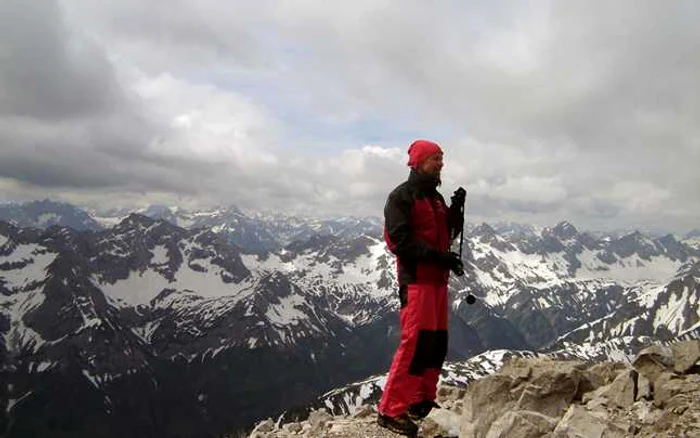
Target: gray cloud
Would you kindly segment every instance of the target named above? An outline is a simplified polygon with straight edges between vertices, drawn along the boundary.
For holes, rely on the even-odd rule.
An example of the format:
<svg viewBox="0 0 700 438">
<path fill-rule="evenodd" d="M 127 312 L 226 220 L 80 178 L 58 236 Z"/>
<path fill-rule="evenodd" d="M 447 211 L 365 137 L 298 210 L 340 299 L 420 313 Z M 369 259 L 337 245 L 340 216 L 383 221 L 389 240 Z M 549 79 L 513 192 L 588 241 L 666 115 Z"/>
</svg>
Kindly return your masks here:
<svg viewBox="0 0 700 438">
<path fill-rule="evenodd" d="M 567 218 L 584 227 L 663 226 L 679 230 L 696 227 L 700 214 L 700 164 L 699 33 L 700 6 L 695 2 L 536 2 L 523 5 L 513 2 L 392 2 L 358 1 L 350 9 L 326 2 L 194 2 L 162 3 L 73 1 L 57 5 L 45 0 L 30 3 L 11 1 L 0 6 L 2 56 L 13 62 L 0 62 L 0 177 L 37 187 L 66 189 L 57 193 L 85 200 L 86 192 L 122 194 L 124 200 L 156 198 L 197 203 L 234 203 L 251 208 L 308 209 L 313 212 L 380 213 L 386 193 L 405 176 L 405 149 L 410 139 L 397 135 L 368 150 L 361 142 L 348 149 L 343 130 L 355 130 L 354 138 L 362 138 L 363 120 L 378 120 L 387 132 L 418 131 L 441 142 L 446 150 L 445 195 L 461 184 L 470 187 L 470 213 L 483 219 L 553 222 Z M 340 138 L 293 138 L 294 122 L 338 133 Z"/>
<path fill-rule="evenodd" d="M 222 166 L 212 163 L 206 163 L 180 156 L 168 156 L 151 151 L 151 144 L 158 135 L 167 135 L 168 129 L 150 117 L 119 82 L 112 66 L 98 47 L 71 33 L 62 18 L 61 9 L 52 1 L 23 2 L 11 0 L 0 5 L 0 35 L 2 59 L 0 69 L 0 176 L 43 189 L 104 190 L 117 187 L 134 191 L 172 191 L 187 193 L 197 190 L 191 179 L 206 180 Z"/>
<path fill-rule="evenodd" d="M 48 0 L 25 2 L 18 0 L 6 0 L 0 6 L 0 115 L 49 119 L 61 119 L 91 115 L 108 112 L 120 104 L 121 95 L 108 62 L 99 51 L 78 39 L 72 38 L 71 34 L 60 19 L 61 13 L 55 2 Z"/>
</svg>

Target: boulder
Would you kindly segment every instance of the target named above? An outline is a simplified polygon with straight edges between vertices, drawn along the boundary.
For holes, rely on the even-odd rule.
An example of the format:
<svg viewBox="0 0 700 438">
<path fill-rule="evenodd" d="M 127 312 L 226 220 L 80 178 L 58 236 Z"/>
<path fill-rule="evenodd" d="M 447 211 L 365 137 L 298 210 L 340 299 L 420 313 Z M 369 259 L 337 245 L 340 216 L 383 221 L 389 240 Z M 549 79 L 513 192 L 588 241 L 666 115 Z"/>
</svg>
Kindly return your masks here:
<svg viewBox="0 0 700 438">
<path fill-rule="evenodd" d="M 628 369 L 621 372 L 609 387 L 605 394 L 608 400 L 613 404 L 621 408 L 626 408 L 630 406 L 635 402 L 637 394 L 637 383 L 638 373 L 633 369 Z"/>
<path fill-rule="evenodd" d="M 581 393 L 593 391 L 603 386 L 605 386 L 613 382 L 620 372 L 627 368 L 624 364 L 617 362 L 604 362 L 600 363 L 597 363 L 587 368 L 583 372 L 583 376 L 584 378 L 581 383 Z"/>
<path fill-rule="evenodd" d="M 607 418 L 605 414 L 598 412 L 588 412 L 585 408 L 578 405 L 572 405 L 567 411 L 557 425 L 552 436 L 559 438 L 602 438 Z"/>
<path fill-rule="evenodd" d="M 633 362 L 633 366 L 638 372 L 649 380 L 653 384 L 660 375 L 666 372 L 673 371 L 674 367 L 674 359 L 673 350 L 669 347 L 658 345 L 653 345 L 642 350 L 637 356 Z"/>
<path fill-rule="evenodd" d="M 700 360 L 700 340 L 693 340 L 676 343 L 670 346 L 673 352 L 674 366 L 674 370 L 678 373 L 686 373 L 692 369 Z"/>
<path fill-rule="evenodd" d="M 510 437 L 527 438 L 540 438 L 552 432 L 555 428 L 557 424 L 557 419 L 537 412 L 529 411 L 508 411 L 492 424 L 485 438 L 506 438 Z"/>
<path fill-rule="evenodd" d="M 308 420 L 307 420 L 313 429 L 322 429 L 328 421 L 330 421 L 333 417 L 324 409 L 318 409 L 312 411 L 309 415 Z"/>
<path fill-rule="evenodd" d="M 275 429 L 275 424 L 272 419 L 269 418 L 265 420 L 256 425 L 252 432 L 252 434 L 262 434 L 266 433 L 271 432 Z"/>
<path fill-rule="evenodd" d="M 675 407 L 684 400 L 689 400 L 685 395 L 689 393 L 697 391 L 700 386 L 700 375 L 693 375 L 681 376 L 671 373 L 663 373 L 656 381 L 654 385 L 654 398 L 653 402 L 655 406 L 662 408 L 667 407 L 671 404 Z"/>
<path fill-rule="evenodd" d="M 651 382 L 647 378 L 640 374 L 637 379 L 637 395 L 636 400 L 642 400 L 640 399 L 648 400 L 652 400 L 652 391 Z"/>
<path fill-rule="evenodd" d="M 507 361 L 498 374 L 474 381 L 468 389 L 464 401 L 461 437 L 482 437 L 489 433 L 494 422 L 499 421 L 502 429 L 515 422 L 525 421 L 533 416 L 513 416 L 500 420 L 508 411 L 525 411 L 538 413 L 548 417 L 560 417 L 579 393 L 579 384 L 582 379 L 582 371 L 585 367 L 582 362 L 553 360 L 547 358 L 519 359 Z"/>
</svg>

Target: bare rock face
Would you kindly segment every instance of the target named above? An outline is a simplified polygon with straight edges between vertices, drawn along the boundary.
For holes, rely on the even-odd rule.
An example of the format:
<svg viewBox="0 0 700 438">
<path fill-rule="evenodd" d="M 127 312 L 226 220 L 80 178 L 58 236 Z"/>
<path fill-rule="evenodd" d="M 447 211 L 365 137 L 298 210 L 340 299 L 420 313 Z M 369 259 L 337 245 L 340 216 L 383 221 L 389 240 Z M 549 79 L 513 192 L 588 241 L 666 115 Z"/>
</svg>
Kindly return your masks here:
<svg viewBox="0 0 700 438">
<path fill-rule="evenodd" d="M 496 437 L 515 436 L 515 430 L 527 429 L 531 436 L 551 432 L 556 424 L 555 419 L 564 414 L 570 404 L 577 396 L 583 376 L 584 363 L 568 361 L 557 361 L 546 358 L 525 359 L 519 358 L 507 362 L 498 374 L 484 378 L 473 383 L 469 388 L 465 397 L 463 416 L 463 425 L 460 437 Z"/>
<path fill-rule="evenodd" d="M 700 436 L 700 374 L 696 374 L 700 357 L 700 341 L 688 341 L 666 346 L 652 346 L 642 351 L 633 361 L 634 367 L 611 363 L 588 364 L 539 358 L 518 359 L 507 362 L 498 373 L 472 383 L 466 392 L 460 437 L 472 438 L 541 437 L 571 438 L 645 436 L 669 437 L 684 436 Z"/>
<path fill-rule="evenodd" d="M 700 437 L 700 377 L 698 363 L 700 356 L 700 341 L 689 341 L 667 346 L 655 346 L 642 351 L 633 362 L 634 367 L 619 363 L 586 363 L 578 361 L 555 360 L 545 357 L 510 359 L 497 373 L 472 382 L 467 389 L 441 386 L 438 391 L 438 400 L 443 409 L 434 409 L 420 424 L 419 437 L 430 438 L 458 436 L 464 438 L 605 438 L 652 437 L 659 438 Z M 321 410 L 313 411 L 307 421 L 277 426 L 270 419 L 257 425 L 250 436 L 262 438 L 314 437 L 343 438 L 367 437 L 388 438 L 397 436 L 377 425 L 375 408 L 365 405 L 353 416 L 332 416 Z"/>
<path fill-rule="evenodd" d="M 674 362 L 674 371 L 678 373 L 685 373 L 690 371 L 694 367 L 699 365 L 700 361 L 700 341 L 692 340 L 694 341 L 689 341 L 672 344 L 671 349 L 672 347 Z"/>
<path fill-rule="evenodd" d="M 645 376 L 651 383 L 655 382 L 658 377 L 665 372 L 673 371 L 674 365 L 674 357 L 672 348 L 657 345 L 653 345 L 644 349 L 638 354 L 633 363 L 633 367 L 641 374 Z"/>
</svg>

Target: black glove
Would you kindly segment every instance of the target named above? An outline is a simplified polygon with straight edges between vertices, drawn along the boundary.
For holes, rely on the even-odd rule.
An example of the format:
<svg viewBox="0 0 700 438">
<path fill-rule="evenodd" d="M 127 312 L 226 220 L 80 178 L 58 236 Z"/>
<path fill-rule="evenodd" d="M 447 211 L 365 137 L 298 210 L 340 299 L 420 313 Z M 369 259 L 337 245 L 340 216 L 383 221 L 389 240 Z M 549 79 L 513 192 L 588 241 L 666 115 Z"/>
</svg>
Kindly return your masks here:
<svg viewBox="0 0 700 438">
<path fill-rule="evenodd" d="M 451 197 L 451 207 L 457 209 L 461 212 L 465 204 L 466 194 L 466 190 L 460 186 L 453 194 Z"/>
<path fill-rule="evenodd" d="M 444 253 L 440 253 L 439 260 L 440 265 L 447 269 L 449 269 L 453 272 L 458 276 L 462 276 L 464 274 L 464 270 L 463 263 L 458 253 L 450 252 L 446 252 Z"/>
</svg>

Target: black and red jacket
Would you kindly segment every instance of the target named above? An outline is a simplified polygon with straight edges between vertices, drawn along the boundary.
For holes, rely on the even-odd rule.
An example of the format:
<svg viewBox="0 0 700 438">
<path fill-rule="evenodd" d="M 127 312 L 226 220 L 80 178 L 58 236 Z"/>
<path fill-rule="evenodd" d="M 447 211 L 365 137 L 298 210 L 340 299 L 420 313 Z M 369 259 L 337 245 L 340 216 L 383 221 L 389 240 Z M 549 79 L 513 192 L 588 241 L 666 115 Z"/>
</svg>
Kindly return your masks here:
<svg viewBox="0 0 700 438">
<path fill-rule="evenodd" d="M 394 189 L 388 197 L 384 211 L 385 222 L 384 237 L 390 251 L 397 256 L 398 281 L 400 286 L 411 284 L 446 284 L 449 279 L 449 270 L 441 264 L 441 255 L 449 251 L 450 241 L 460 233 L 462 224 L 462 213 L 453 208 L 448 208 L 442 196 L 437 190 L 439 180 L 434 177 L 411 170 L 408 180 Z"/>
</svg>

